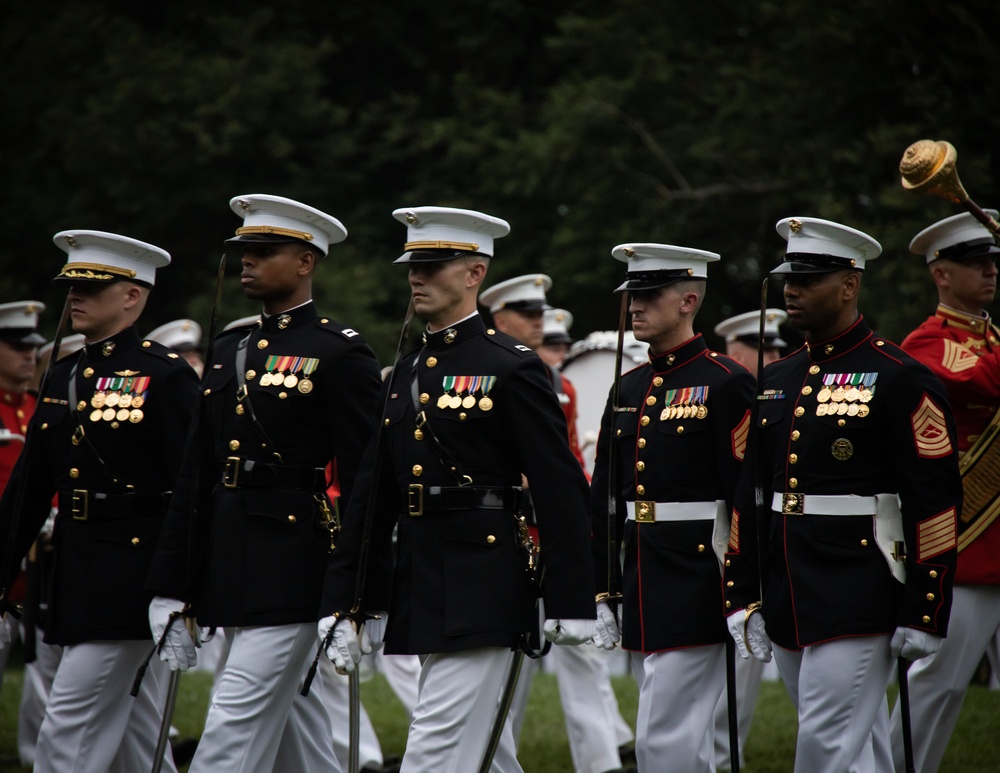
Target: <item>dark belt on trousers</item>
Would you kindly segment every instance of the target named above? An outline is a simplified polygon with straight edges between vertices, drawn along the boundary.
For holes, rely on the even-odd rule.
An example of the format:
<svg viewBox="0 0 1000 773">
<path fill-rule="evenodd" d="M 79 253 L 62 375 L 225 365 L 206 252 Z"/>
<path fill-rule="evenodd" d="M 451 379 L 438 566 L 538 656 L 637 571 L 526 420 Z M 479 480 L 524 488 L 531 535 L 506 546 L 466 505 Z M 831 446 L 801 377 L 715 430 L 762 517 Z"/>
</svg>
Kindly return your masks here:
<svg viewBox="0 0 1000 773">
<path fill-rule="evenodd" d="M 70 514 L 74 520 L 104 520 L 121 519 L 136 516 L 159 516 L 164 514 L 172 492 L 152 494 L 109 494 L 82 489 L 75 490 L 60 490 L 58 494 L 59 512 Z"/>
<path fill-rule="evenodd" d="M 421 484 L 411 484 L 402 495 L 402 509 L 412 516 L 418 516 L 440 512 L 475 510 L 500 510 L 514 512 L 519 508 L 521 499 L 521 489 L 513 487 L 455 487 L 425 486 Z"/>
<path fill-rule="evenodd" d="M 312 491 L 326 489 L 325 468 L 278 465 L 244 459 L 240 457 L 228 457 L 222 467 L 221 481 L 226 488 L 281 488 L 304 489 Z"/>
</svg>

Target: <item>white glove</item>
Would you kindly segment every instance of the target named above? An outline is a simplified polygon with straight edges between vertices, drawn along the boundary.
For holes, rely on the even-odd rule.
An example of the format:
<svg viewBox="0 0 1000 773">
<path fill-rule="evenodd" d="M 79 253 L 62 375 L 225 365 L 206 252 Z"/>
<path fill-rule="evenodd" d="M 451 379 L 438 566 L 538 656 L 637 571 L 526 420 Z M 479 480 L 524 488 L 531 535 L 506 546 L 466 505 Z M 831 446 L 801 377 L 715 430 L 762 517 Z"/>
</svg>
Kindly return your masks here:
<svg viewBox="0 0 1000 773">
<path fill-rule="evenodd" d="M 894 658 L 900 657 L 912 661 L 928 656 L 937 652 L 941 645 L 942 637 L 931 633 L 912 628 L 899 626 L 895 630 L 890 643 L 890 651 Z"/>
<path fill-rule="evenodd" d="M 158 644 L 169 623 L 169 630 L 159 652 L 160 659 L 166 662 L 171 670 L 186 671 L 197 663 L 197 656 L 194 642 L 187 628 L 182 613 L 186 604 L 180 600 L 163 597 L 154 597 L 149 606 L 149 621 L 153 642 Z M 176 613 L 177 619 L 170 625 L 170 621 L 172 613 Z"/>
<path fill-rule="evenodd" d="M 602 601 L 597 604 L 597 617 L 594 635 L 594 644 L 605 650 L 613 650 L 621 639 L 621 635 L 617 620 L 608 602 Z"/>
<path fill-rule="evenodd" d="M 1 618 L 0 616 L 0 651 L 3 651 L 10 643 L 12 639 L 11 622 L 8 614 L 4 612 Z"/>
<path fill-rule="evenodd" d="M 360 661 L 362 653 L 362 648 L 357 635 L 354 622 L 346 619 L 341 619 L 331 615 L 320 620 L 317 629 L 320 641 L 325 644 L 330 630 L 334 631 L 333 635 L 325 649 L 325 654 L 333 663 L 336 669 L 342 673 L 350 673 Z M 368 652 L 372 650 L 369 645 Z"/>
<path fill-rule="evenodd" d="M 368 654 L 374 651 L 380 650 L 383 646 L 388 614 L 387 612 L 377 612 L 374 617 L 366 621 L 362 629 L 361 648 L 363 654 Z"/>
<path fill-rule="evenodd" d="M 565 645 L 575 645 L 585 643 L 593 638 L 595 630 L 595 619 L 546 619 L 543 626 L 543 631 L 546 639 L 554 644 Z"/>
<path fill-rule="evenodd" d="M 727 619 L 727 624 L 740 656 L 744 659 L 749 659 L 751 654 L 758 660 L 765 663 L 770 662 L 772 655 L 771 642 L 766 632 L 764 619 L 759 611 L 753 611 L 747 619 L 747 610 L 744 609 L 730 615 Z"/>
</svg>

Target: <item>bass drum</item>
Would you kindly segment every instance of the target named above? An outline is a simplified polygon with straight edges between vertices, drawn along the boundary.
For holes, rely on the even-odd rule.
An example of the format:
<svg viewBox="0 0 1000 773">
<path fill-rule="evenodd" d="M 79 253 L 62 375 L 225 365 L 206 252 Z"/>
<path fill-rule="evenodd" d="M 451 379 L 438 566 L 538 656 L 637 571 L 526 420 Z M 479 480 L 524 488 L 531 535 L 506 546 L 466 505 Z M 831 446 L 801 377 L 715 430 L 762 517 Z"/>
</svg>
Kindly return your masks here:
<svg viewBox="0 0 1000 773">
<path fill-rule="evenodd" d="M 593 472 L 600 423 L 613 383 L 618 335 L 617 331 L 596 331 L 573 344 L 560 369 L 575 388 L 577 397 L 577 430 L 580 446 L 588 471 Z M 621 371 L 624 373 L 648 362 L 648 345 L 636 340 L 632 331 L 626 331 L 624 338 Z"/>
</svg>

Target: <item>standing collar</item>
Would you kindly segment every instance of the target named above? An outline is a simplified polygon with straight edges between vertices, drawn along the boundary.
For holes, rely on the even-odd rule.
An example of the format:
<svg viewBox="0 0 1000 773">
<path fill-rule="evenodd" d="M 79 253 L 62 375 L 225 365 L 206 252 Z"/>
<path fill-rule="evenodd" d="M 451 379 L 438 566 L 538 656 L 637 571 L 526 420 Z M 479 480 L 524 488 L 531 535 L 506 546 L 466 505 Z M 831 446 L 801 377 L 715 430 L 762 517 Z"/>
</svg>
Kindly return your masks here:
<svg viewBox="0 0 1000 773">
<path fill-rule="evenodd" d="M 681 366 L 708 349 L 702 335 L 699 333 L 678 346 L 665 352 L 650 357 L 650 363 L 654 372 L 664 373 Z"/>
<path fill-rule="evenodd" d="M 435 350 L 442 350 L 482 333 L 486 328 L 481 315 L 477 312 L 463 320 L 441 330 L 433 332 L 426 331 L 423 335 L 423 342 L 428 349 Z"/>
<path fill-rule="evenodd" d="M 94 343 L 85 343 L 84 348 L 87 359 L 91 361 L 100 361 L 112 357 L 139 347 L 141 343 L 141 339 L 134 324 L 114 335 Z"/>
<path fill-rule="evenodd" d="M 984 336 L 990 327 L 990 316 L 984 311 L 977 315 L 959 310 L 941 303 L 937 308 L 935 316 L 943 319 L 948 326 L 960 328 Z"/>
<path fill-rule="evenodd" d="M 0 388 L 0 402 L 17 407 L 23 403 L 24 397 L 26 390 L 18 391 L 12 391 Z"/>
<path fill-rule="evenodd" d="M 864 320 L 863 316 L 859 314 L 858 319 L 848 328 L 838 335 L 828 340 L 806 344 L 806 349 L 810 360 L 814 362 L 822 362 L 835 359 L 856 348 L 872 337 L 873 333 Z"/>
<path fill-rule="evenodd" d="M 261 316 L 260 327 L 262 333 L 273 333 L 280 330 L 296 327 L 316 319 L 318 315 L 314 302 L 310 300 L 304 304 L 277 314 Z"/>
</svg>

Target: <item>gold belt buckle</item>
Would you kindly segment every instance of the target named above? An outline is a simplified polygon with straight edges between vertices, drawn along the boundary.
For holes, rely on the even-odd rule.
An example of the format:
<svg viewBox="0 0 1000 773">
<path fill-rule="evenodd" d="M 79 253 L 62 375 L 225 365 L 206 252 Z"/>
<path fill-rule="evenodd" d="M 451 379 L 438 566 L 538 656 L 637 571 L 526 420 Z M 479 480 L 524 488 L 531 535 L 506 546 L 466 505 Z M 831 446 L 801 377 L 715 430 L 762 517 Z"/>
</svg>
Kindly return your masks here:
<svg viewBox="0 0 1000 773">
<path fill-rule="evenodd" d="M 237 487 L 241 458 L 232 456 L 227 458 L 222 482 L 225 488 L 235 489 Z"/>
<path fill-rule="evenodd" d="M 782 515 L 799 515 L 803 514 L 804 506 L 804 495 L 797 493 L 784 493 L 782 499 Z"/>
<path fill-rule="evenodd" d="M 647 523 L 651 523 L 656 521 L 655 512 L 655 502 L 647 501 L 635 501 L 635 518 L 636 522 Z"/>
<path fill-rule="evenodd" d="M 73 490 L 71 497 L 71 512 L 73 520 L 88 521 L 89 490 Z"/>
<path fill-rule="evenodd" d="M 423 494 L 424 488 L 423 484 L 410 484 L 408 488 L 407 497 L 408 514 L 412 516 L 422 516 L 424 511 L 424 505 Z"/>
</svg>

